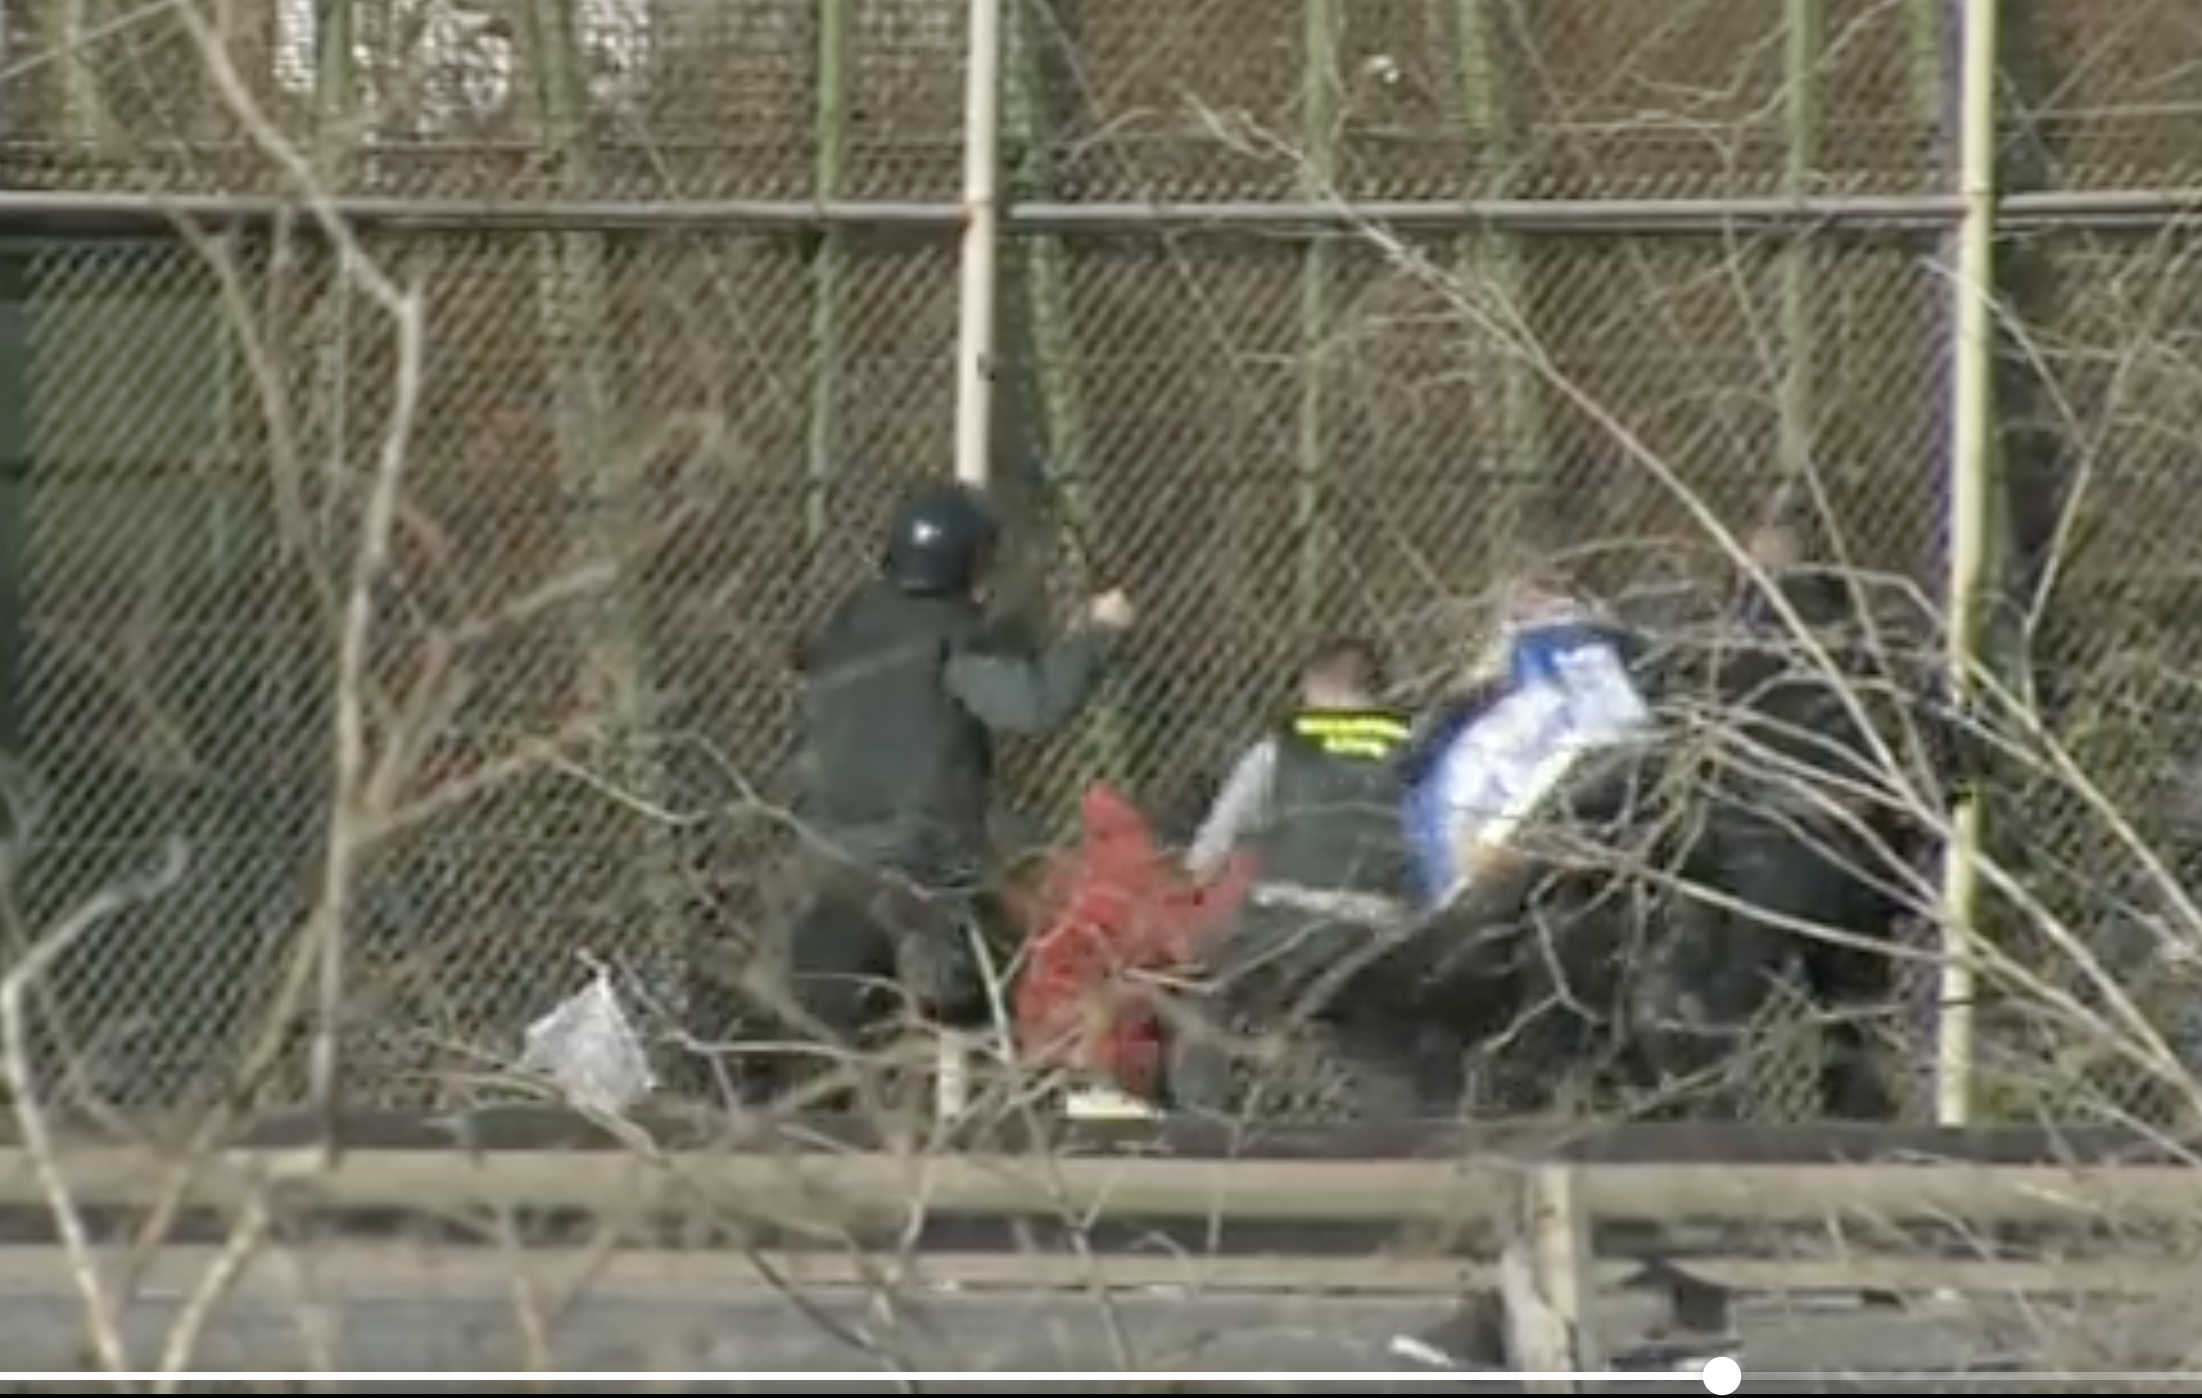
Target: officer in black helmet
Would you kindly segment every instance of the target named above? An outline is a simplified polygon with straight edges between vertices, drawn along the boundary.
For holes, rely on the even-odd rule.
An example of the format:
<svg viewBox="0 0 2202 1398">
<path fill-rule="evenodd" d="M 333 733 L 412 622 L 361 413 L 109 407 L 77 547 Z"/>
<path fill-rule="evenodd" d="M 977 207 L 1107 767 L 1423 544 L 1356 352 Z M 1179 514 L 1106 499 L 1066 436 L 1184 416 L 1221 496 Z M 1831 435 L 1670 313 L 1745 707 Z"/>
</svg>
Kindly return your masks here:
<svg viewBox="0 0 2202 1398">
<path fill-rule="evenodd" d="M 890 986 L 949 1021 L 985 1013 L 984 985 L 971 937 L 977 887 L 986 862 L 996 734 L 1041 734 L 1069 720 L 1097 687 L 1112 637 L 1132 623 L 1132 607 L 1119 590 L 1092 599 L 1079 626 L 1045 652 L 1003 648 L 991 640 L 982 598 L 999 531 L 993 513 L 978 490 L 951 483 L 922 486 L 902 502 L 891 522 L 879 574 L 845 595 L 801 651 L 801 721 L 806 777 L 797 813 L 822 854 L 809 900 L 794 926 L 789 953 L 790 991 L 801 1018 L 842 1038 L 852 1037 L 900 1009 Z"/>
</svg>

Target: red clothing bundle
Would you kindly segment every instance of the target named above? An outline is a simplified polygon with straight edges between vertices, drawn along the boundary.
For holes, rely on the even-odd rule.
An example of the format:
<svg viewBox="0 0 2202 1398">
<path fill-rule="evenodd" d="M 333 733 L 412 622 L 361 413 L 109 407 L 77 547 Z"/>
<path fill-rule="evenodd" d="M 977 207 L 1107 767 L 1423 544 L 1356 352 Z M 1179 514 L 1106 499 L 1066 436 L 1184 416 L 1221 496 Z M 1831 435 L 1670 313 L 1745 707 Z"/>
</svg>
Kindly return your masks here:
<svg viewBox="0 0 2202 1398">
<path fill-rule="evenodd" d="M 1251 864 L 1238 858 L 1213 883 L 1195 883 L 1162 848 L 1147 820 L 1120 792 L 1103 784 L 1088 790 L 1081 809 L 1081 841 L 1048 865 L 1023 913 L 1030 937 L 1027 962 L 1013 997 L 1019 1052 L 1029 1061 L 1069 1067 L 1111 1079 L 1130 1093 L 1151 1094 L 1160 1075 L 1162 1026 L 1147 989 L 1126 982 L 1127 971 L 1163 971 L 1192 964 L 1201 941 L 1233 916 L 1251 887 Z"/>
</svg>

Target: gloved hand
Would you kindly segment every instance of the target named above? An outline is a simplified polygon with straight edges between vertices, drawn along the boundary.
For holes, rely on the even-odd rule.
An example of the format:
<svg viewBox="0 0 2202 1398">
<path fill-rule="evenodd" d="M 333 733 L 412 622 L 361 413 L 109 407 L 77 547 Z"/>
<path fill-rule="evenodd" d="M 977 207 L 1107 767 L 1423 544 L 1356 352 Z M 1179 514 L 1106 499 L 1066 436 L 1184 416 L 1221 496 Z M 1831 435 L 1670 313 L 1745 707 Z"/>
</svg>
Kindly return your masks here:
<svg viewBox="0 0 2202 1398">
<path fill-rule="evenodd" d="M 1127 593 L 1122 588 L 1116 588 L 1090 599 L 1087 605 L 1087 619 L 1093 625 L 1105 631 L 1118 632 L 1130 629 L 1136 617 L 1136 611 Z"/>
</svg>

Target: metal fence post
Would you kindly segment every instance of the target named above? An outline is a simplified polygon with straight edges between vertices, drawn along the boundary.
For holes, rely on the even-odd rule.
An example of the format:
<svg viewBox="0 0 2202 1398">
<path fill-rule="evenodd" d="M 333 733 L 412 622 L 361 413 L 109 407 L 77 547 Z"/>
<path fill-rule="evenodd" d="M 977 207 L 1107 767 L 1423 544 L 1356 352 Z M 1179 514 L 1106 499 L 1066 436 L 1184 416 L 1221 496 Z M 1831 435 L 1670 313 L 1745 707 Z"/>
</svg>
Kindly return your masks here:
<svg viewBox="0 0 2202 1398">
<path fill-rule="evenodd" d="M 1534 1164 L 1521 1171 L 1508 1238 L 1499 1260 L 1499 1279 L 1508 1334 L 1509 1362 L 1519 1372 L 1547 1375 L 1596 1371 L 1603 1368 L 1591 1308 L 1595 1290 L 1590 1216 L 1579 1166 L 1568 1164 Z M 1530 1392 L 1579 1392 L 1580 1386 L 1574 1379 L 1542 1378 L 1524 1382 Z"/>
<path fill-rule="evenodd" d="M 849 351 L 846 342 L 849 258 L 847 229 L 831 224 L 820 233 L 810 278 L 808 396 L 805 430 L 806 479 L 805 522 L 806 543 L 815 548 L 827 533 L 830 483 L 840 453 L 843 380 Z M 813 197 L 823 202 L 842 199 L 849 138 L 852 0 L 820 0 L 815 53 Z"/>
<path fill-rule="evenodd" d="M 995 345 L 998 260 L 1003 0 L 969 0 L 963 175 L 963 230 L 956 380 L 954 469 L 957 480 L 984 489 L 990 476 L 990 435 Z"/>
<path fill-rule="evenodd" d="M 1501 444 L 1496 461 L 1487 463 L 1504 483 L 1485 529 L 1489 543 L 1501 552 L 1519 538 L 1525 521 L 1542 530 L 1552 472 L 1544 427 L 1543 387 L 1533 363 L 1526 257 L 1519 237 L 1504 230 L 1479 227 L 1461 241 L 1459 274 L 1477 289 L 1487 327 L 1482 332 L 1501 389 Z M 1509 199 L 1521 151 L 1503 59 L 1508 11 L 1495 0 L 1455 0 L 1462 116 L 1479 176 L 1477 194 L 1492 199 Z"/>
<path fill-rule="evenodd" d="M 1003 0 L 969 0 L 964 115 L 964 217 L 956 374 L 954 471 L 957 480 L 983 490 L 990 478 L 993 375 L 997 318 Z M 935 1109 L 943 1119 L 961 1115 L 969 1106 L 972 1044 L 965 1034 L 943 1029 L 938 1039 Z"/>
<path fill-rule="evenodd" d="M 32 285 L 27 246 L 0 240 L 0 753 L 11 756 L 24 753 L 21 715 L 27 631 L 25 624 L 25 568 L 34 457 L 30 414 Z M 15 812 L 0 805 L 0 838 L 20 838 Z"/>
<path fill-rule="evenodd" d="M 635 553 L 646 534 L 641 518 L 645 462 L 621 440 L 610 324 L 612 291 L 606 239 L 586 232 L 556 232 L 540 240 L 537 303 L 545 338 L 552 348 L 557 450 L 566 498 L 566 522 L 575 566 L 610 566 L 613 584 L 583 612 L 585 691 L 605 708 L 606 755 L 615 789 L 638 794 L 654 810 L 671 809 L 666 774 L 657 750 L 658 698 Z M 533 0 L 526 8 L 529 48 L 547 147 L 556 154 L 562 178 L 574 188 L 588 188 L 592 175 L 587 58 L 572 5 L 565 0 Z M 639 840 L 641 894 L 651 926 L 642 977 L 651 994 L 676 1023 L 685 1019 L 683 964 L 688 950 L 688 896 L 674 831 L 653 822 Z"/>
<path fill-rule="evenodd" d="M 1044 460 L 1021 475 L 1042 498 L 1025 502 L 1041 540 L 1036 544 L 1050 570 L 1066 567 L 1081 587 L 1092 581 L 1096 564 L 1090 548 L 1098 530 L 1089 483 L 1087 376 L 1073 298 L 1073 265 L 1064 235 L 1045 230 L 1009 235 L 1015 242 L 1024 295 L 1015 312 L 1024 316 L 1036 431 L 1027 440 L 1043 450 Z M 1059 197 L 1053 146 L 1061 103 L 1051 99 L 1049 53 L 1075 42 L 1075 8 L 1043 0 L 1007 0 L 1012 7 L 1004 30 L 1004 98 L 1001 119 L 1010 174 L 1009 203 Z M 1115 684 L 1106 678 L 1082 725 L 1078 787 L 1128 769 L 1130 760 Z M 1034 602 L 1045 605 L 1045 580 L 1041 580 Z M 1020 444 L 996 443 L 997 451 Z"/>
<path fill-rule="evenodd" d="M 1792 239 L 1783 251 L 1781 268 L 1779 389 L 1778 393 L 1779 473 L 1784 486 L 1806 482 L 1814 464 L 1816 424 L 1814 374 L 1817 349 L 1812 282 L 1817 250 L 1808 239 Z M 1783 104 L 1785 140 L 1782 192 L 1792 198 L 1808 197 L 1819 170 L 1826 17 L 1820 0 L 1784 0 L 1785 64 Z"/>
<path fill-rule="evenodd" d="M 1331 344 L 1337 317 L 1337 257 L 1333 234 L 1318 231 L 1305 242 L 1300 271 L 1297 353 L 1299 370 L 1294 533 L 1297 548 L 1296 619 L 1304 632 L 1319 625 L 1327 566 L 1328 523 L 1324 506 L 1332 471 Z M 1310 200 L 1337 194 L 1337 149 L 1341 119 L 1339 54 L 1342 20 L 1336 0 L 1303 0 L 1303 45 L 1301 55 L 1301 128 L 1302 194 Z"/>
<path fill-rule="evenodd" d="M 1955 333 L 1951 385 L 1948 563 L 1948 639 L 1952 701 L 1961 715 L 1971 713 L 1978 688 L 1981 607 L 1989 579 L 1996 471 L 1994 267 L 1997 206 L 1998 0 L 1962 0 L 1960 172 L 1961 218 L 1953 283 Z M 1971 793 L 1956 815 L 1945 872 L 1941 915 L 1943 942 L 1937 1065 L 1937 1118 L 1944 1125 L 1963 1125 L 1972 1117 L 1975 1036 L 1977 863 L 1981 853 L 1981 797 Z"/>
<path fill-rule="evenodd" d="M 1960 123 L 1952 34 L 1944 20 L 1953 0 L 1906 0 L 1904 11 L 1908 77 L 1918 125 L 1930 144 L 1932 158 L 1924 173 L 1923 192 L 1942 193 L 1952 186 L 1956 165 L 1955 144 Z M 1924 1118 L 1934 1107 L 1939 1064 L 1929 1048 L 1940 1041 L 1939 970 L 1934 954 L 1940 942 L 1934 922 L 1920 919 L 1911 930 L 1909 943 L 1918 956 L 1904 960 L 1897 968 L 1903 1035 L 1918 1051 L 1904 1053 L 1903 1110 L 1912 1119 Z M 1938 445 L 1924 468 L 1933 478 L 1936 497 L 1946 499 L 1952 480 L 1949 459 L 1948 392 L 1931 420 Z M 1953 344 L 1955 302 L 1945 298 L 1939 308 L 1942 343 Z M 1954 262 L 1952 235 L 1945 233 L 1934 244 L 1938 266 Z"/>
</svg>

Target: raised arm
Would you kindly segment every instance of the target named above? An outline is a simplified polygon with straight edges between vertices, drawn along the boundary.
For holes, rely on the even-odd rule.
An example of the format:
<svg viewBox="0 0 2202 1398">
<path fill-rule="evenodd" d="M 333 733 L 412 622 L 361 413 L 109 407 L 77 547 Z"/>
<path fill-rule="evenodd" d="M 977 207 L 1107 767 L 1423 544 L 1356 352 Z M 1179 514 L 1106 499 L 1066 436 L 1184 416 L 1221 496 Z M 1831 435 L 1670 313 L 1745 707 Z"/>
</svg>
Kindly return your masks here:
<svg viewBox="0 0 2202 1398">
<path fill-rule="evenodd" d="M 1105 668 L 1108 642 L 1099 630 L 1077 631 L 1038 655 L 979 651 L 956 655 L 948 663 L 945 680 L 949 692 L 987 728 L 1004 734 L 1035 735 L 1050 731 L 1069 721 L 1096 690 Z"/>
</svg>

